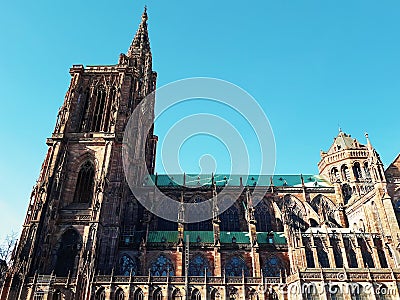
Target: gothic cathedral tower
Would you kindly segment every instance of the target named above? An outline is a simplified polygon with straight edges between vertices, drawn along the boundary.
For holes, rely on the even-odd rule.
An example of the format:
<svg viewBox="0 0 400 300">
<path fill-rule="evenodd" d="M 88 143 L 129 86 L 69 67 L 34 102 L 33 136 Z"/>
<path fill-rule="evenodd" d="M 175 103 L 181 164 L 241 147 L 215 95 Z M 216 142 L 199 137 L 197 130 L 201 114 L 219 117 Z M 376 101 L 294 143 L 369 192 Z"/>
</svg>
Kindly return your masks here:
<svg viewBox="0 0 400 300">
<path fill-rule="evenodd" d="M 35 292 L 26 287 L 26 278 L 38 274 L 43 274 L 74 278 L 81 293 L 74 298 L 83 300 L 87 284 L 94 275 L 94 269 L 101 273 L 112 272 L 116 246 L 122 230 L 140 230 L 143 210 L 134 200 L 125 181 L 122 165 L 122 141 L 124 128 L 132 112 L 141 100 L 156 89 L 156 74 L 152 69 L 152 58 L 147 27 L 147 13 L 145 8 L 139 27 L 126 55 L 121 54 L 117 65 L 91 66 L 74 65 L 70 70 L 71 82 L 58 116 L 54 132 L 47 141 L 48 149 L 37 183 L 33 189 L 20 240 L 14 255 L 14 263 L 1 292 L 1 299 L 30 299 Z M 151 129 L 146 138 L 136 140 L 138 148 L 146 149 L 147 167 L 151 175 L 154 171 L 155 153 L 157 138 Z M 154 101 L 147 110 L 154 115 Z M 128 213 L 130 218 L 122 218 Z M 143 172 L 138 167 L 137 172 Z"/>
</svg>

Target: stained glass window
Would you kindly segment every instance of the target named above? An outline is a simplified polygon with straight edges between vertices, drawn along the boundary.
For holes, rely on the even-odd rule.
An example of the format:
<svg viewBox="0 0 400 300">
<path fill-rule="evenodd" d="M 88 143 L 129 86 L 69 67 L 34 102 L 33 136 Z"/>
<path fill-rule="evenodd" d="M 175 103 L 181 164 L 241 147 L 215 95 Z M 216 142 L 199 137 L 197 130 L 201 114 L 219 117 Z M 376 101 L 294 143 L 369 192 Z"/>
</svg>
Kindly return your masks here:
<svg viewBox="0 0 400 300">
<path fill-rule="evenodd" d="M 225 266 L 225 272 L 226 276 L 242 276 L 242 275 L 244 271 L 244 275 L 248 276 L 249 272 L 244 260 L 241 257 L 235 256 L 228 260 Z"/>
<path fill-rule="evenodd" d="M 211 231 L 213 230 L 212 225 L 212 221 L 210 220 L 200 221 L 202 222 L 191 223 L 187 224 L 187 230 L 190 231 Z M 203 202 L 203 205 L 196 208 L 196 212 L 197 210 L 199 214 L 207 214 L 208 210 L 212 208 L 208 206 L 210 205 L 205 205 Z M 190 203 L 200 203 L 205 201 L 208 200 L 200 196 L 196 196 L 191 199 L 190 198 Z M 203 211 L 198 211 L 200 209 Z"/>
<path fill-rule="evenodd" d="M 133 276 L 137 275 L 137 265 L 136 260 L 132 259 L 130 256 L 125 254 L 120 259 L 120 275 L 126 276 L 130 276 L 131 272 Z"/>
<path fill-rule="evenodd" d="M 268 205 L 263 201 L 259 201 L 261 202 L 255 207 L 254 216 L 257 222 L 256 225 L 256 230 L 259 232 L 268 232 L 272 230 L 271 218 L 271 214 L 270 214 Z"/>
<path fill-rule="evenodd" d="M 271 256 L 267 258 L 263 267 L 263 275 L 266 277 L 278 277 L 282 274 L 283 276 L 284 271 L 284 267 L 281 261 L 278 257 L 274 256 Z"/>
<path fill-rule="evenodd" d="M 205 274 L 205 270 L 207 270 L 207 275 L 211 277 L 211 273 L 209 269 L 209 265 L 207 259 L 200 255 L 196 255 L 190 260 L 189 267 L 189 276 L 204 276 Z"/>
<path fill-rule="evenodd" d="M 240 231 L 239 220 L 239 214 L 237 208 L 234 206 L 232 206 L 222 213 L 220 217 L 221 221 L 221 226 L 220 224 L 221 231 Z"/>
<path fill-rule="evenodd" d="M 174 268 L 172 263 L 170 259 L 163 255 L 161 255 L 157 257 L 157 259 L 152 263 L 151 267 L 150 272 L 152 276 L 167 276 L 168 273 L 170 276 L 174 276 Z"/>
</svg>

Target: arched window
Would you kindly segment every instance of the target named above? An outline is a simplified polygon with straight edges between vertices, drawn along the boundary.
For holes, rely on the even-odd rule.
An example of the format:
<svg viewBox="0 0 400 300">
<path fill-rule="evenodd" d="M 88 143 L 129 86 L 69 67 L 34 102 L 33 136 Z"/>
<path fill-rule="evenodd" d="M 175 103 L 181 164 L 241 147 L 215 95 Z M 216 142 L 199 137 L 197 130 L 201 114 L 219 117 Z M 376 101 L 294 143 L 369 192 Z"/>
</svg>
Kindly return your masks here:
<svg viewBox="0 0 400 300">
<path fill-rule="evenodd" d="M 134 292 L 134 300 L 144 300 L 144 296 L 143 292 L 140 288 L 138 289 Z"/>
<path fill-rule="evenodd" d="M 213 230 L 212 225 L 212 221 L 210 220 L 206 220 L 204 221 L 193 223 L 188 223 L 187 226 L 187 230 L 190 231 L 211 231 Z M 206 199 L 198 195 L 190 199 L 190 203 L 195 203 L 196 206 L 198 202 L 199 203 L 206 201 Z M 203 210 L 201 211 L 203 212 L 199 212 L 199 214 L 203 213 L 203 215 L 207 213 L 207 209 L 212 209 L 207 205 L 203 204 L 203 206 L 196 208 L 196 212 L 199 209 Z"/>
<path fill-rule="evenodd" d="M 364 165 L 364 170 L 365 176 L 367 179 L 371 179 L 370 170 L 369 172 L 368 162 L 365 162 Z"/>
<path fill-rule="evenodd" d="M 192 291 L 191 300 L 201 300 L 201 294 L 199 290 L 197 289 L 195 289 Z"/>
<path fill-rule="evenodd" d="M 94 185 L 94 176 L 95 174 L 93 165 L 90 161 L 86 161 L 82 166 L 79 172 L 74 197 L 74 202 L 79 203 L 89 203 L 92 201 Z"/>
<path fill-rule="evenodd" d="M 356 253 L 355 253 L 353 244 L 350 238 L 344 238 L 344 244 L 347 256 L 348 263 L 350 268 L 358 268 L 358 265 Z"/>
<path fill-rule="evenodd" d="M 259 232 L 269 232 L 272 230 L 271 217 L 271 216 L 268 205 L 262 200 L 255 208 L 254 215 L 254 216 L 256 220 L 256 230 Z"/>
<path fill-rule="evenodd" d="M 349 181 L 351 180 L 350 173 L 350 172 L 347 166 L 345 165 L 344 165 L 341 167 L 342 177 L 344 181 Z"/>
<path fill-rule="evenodd" d="M 280 259 L 276 256 L 275 255 L 268 257 L 265 262 L 262 270 L 264 277 L 279 277 L 284 275 L 284 266 Z"/>
<path fill-rule="evenodd" d="M 122 289 L 118 289 L 115 294 L 115 300 L 124 300 L 124 293 Z"/>
<path fill-rule="evenodd" d="M 381 268 L 388 268 L 388 265 L 384 249 L 383 250 L 382 240 L 377 238 L 375 238 L 374 241 L 375 246 L 377 250 L 379 260 Z"/>
<path fill-rule="evenodd" d="M 361 178 L 362 178 L 361 168 L 359 162 L 355 162 L 357 163 L 354 163 L 353 168 L 353 173 L 357 181 L 358 180 Z"/>
<path fill-rule="evenodd" d="M 334 258 L 336 267 L 338 268 L 342 268 L 343 266 L 343 260 L 342 253 L 340 245 L 340 241 L 336 238 L 332 238 L 330 241 L 331 244 L 333 249 Z"/>
<path fill-rule="evenodd" d="M 340 174 L 337 168 L 335 166 L 331 171 L 331 181 L 334 182 L 338 182 L 338 181 L 340 182 L 341 181 Z"/>
<path fill-rule="evenodd" d="M 137 261 L 131 258 L 129 255 L 125 254 L 120 258 L 120 275 L 126 276 L 130 276 L 132 273 L 132 277 L 133 276 L 137 275 Z"/>
<path fill-rule="evenodd" d="M 245 277 L 249 275 L 249 271 L 245 262 L 243 258 L 236 256 L 232 256 L 226 263 L 225 268 L 225 272 L 226 276 L 240 276 L 244 273 Z"/>
<path fill-rule="evenodd" d="M 164 299 L 162 297 L 162 292 L 160 288 L 157 288 L 153 293 L 153 300 L 160 300 Z"/>
<path fill-rule="evenodd" d="M 316 247 L 318 259 L 319 263 L 322 268 L 330 268 L 328 256 L 324 242 L 320 239 L 322 238 L 314 238 L 314 242 Z"/>
<path fill-rule="evenodd" d="M 240 231 L 239 218 L 239 214 L 237 208 L 233 205 L 230 207 L 220 215 L 221 223 L 220 227 L 222 232 L 223 231 L 230 231 L 235 232 Z"/>
<path fill-rule="evenodd" d="M 68 276 L 68 273 L 73 271 L 75 267 L 75 261 L 80 249 L 80 236 L 76 230 L 72 229 L 68 229 L 62 236 L 59 243 L 59 247 L 57 253 L 57 261 L 55 267 L 55 273 L 57 276 L 64 277 Z"/>
<path fill-rule="evenodd" d="M 361 252 L 365 267 L 374 268 L 374 262 L 372 256 L 372 251 L 364 238 L 358 238 L 357 240 L 360 247 Z"/>
<path fill-rule="evenodd" d="M 312 248 L 311 244 L 311 240 L 308 238 L 304 238 L 303 243 L 305 247 L 305 251 L 306 257 L 307 267 L 310 268 L 315 268 L 315 263 Z"/>
<path fill-rule="evenodd" d="M 96 292 L 96 294 L 95 299 L 98 300 L 105 300 L 105 292 L 104 288 L 102 288 Z"/>
<path fill-rule="evenodd" d="M 91 124 L 91 128 L 90 126 L 92 132 L 97 132 L 101 130 L 102 121 L 105 109 L 104 110 L 106 99 L 106 91 L 104 87 L 103 86 L 99 86 L 95 91 L 96 98 L 92 121 Z"/>
<path fill-rule="evenodd" d="M 172 295 L 172 300 L 180 300 L 184 299 L 182 297 L 182 295 L 179 289 L 175 289 Z"/>
<path fill-rule="evenodd" d="M 205 274 L 206 271 L 208 276 L 212 275 L 209 269 L 209 267 L 208 260 L 201 255 L 196 255 L 190 260 L 189 267 L 189 276 L 204 276 Z"/>
<path fill-rule="evenodd" d="M 174 268 L 172 263 L 170 259 L 165 256 L 161 254 L 157 258 L 151 265 L 150 272 L 152 276 L 167 276 L 169 273 L 169 276 L 174 276 Z"/>
</svg>

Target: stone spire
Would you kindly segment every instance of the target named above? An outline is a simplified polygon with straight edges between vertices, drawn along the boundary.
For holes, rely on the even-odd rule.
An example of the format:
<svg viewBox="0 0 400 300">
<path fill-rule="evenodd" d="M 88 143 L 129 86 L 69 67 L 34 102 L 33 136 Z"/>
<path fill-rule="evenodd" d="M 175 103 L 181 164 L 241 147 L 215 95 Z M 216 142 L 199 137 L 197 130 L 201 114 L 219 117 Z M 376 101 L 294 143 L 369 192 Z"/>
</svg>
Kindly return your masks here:
<svg viewBox="0 0 400 300">
<path fill-rule="evenodd" d="M 147 12 L 147 8 L 145 5 L 144 11 L 142 15 L 142 19 L 138 29 L 129 49 L 127 53 L 127 57 L 132 57 L 136 54 L 138 54 L 142 51 L 150 51 L 150 44 L 148 34 L 147 23 L 148 17 Z"/>
</svg>

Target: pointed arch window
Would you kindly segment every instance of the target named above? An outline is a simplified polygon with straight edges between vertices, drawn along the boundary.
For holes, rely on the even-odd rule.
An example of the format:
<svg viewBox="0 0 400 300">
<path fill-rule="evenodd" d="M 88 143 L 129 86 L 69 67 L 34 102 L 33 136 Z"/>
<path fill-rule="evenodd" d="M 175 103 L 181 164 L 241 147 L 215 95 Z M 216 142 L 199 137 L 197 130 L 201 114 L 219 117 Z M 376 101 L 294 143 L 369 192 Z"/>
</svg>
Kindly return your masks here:
<svg viewBox="0 0 400 300">
<path fill-rule="evenodd" d="M 362 176 L 360 164 L 361 163 L 358 162 L 354 163 L 353 168 L 353 173 L 355 177 L 355 179 L 358 181 L 361 177 L 362 179 Z"/>
<path fill-rule="evenodd" d="M 105 297 L 105 292 L 104 288 L 101 288 L 96 294 L 96 295 L 95 299 L 98 300 L 103 300 L 107 299 Z"/>
<path fill-rule="evenodd" d="M 75 267 L 75 261 L 78 255 L 80 248 L 80 236 L 78 232 L 73 229 L 69 229 L 62 235 L 61 240 L 59 244 L 59 248 L 57 252 L 57 261 L 55 267 L 55 274 L 58 276 L 64 277 L 68 276 L 68 273 L 73 271 Z"/>
<path fill-rule="evenodd" d="M 342 175 L 343 180 L 346 181 L 350 181 L 351 179 L 350 175 L 350 171 L 348 167 L 346 165 L 342 165 L 341 169 Z"/>
<path fill-rule="evenodd" d="M 120 288 L 119 288 L 116 293 L 115 296 L 115 300 L 124 300 L 125 296 L 124 298 L 124 293 L 122 289 Z"/>
<path fill-rule="evenodd" d="M 126 276 L 130 276 L 132 273 L 132 277 L 133 276 L 137 275 L 137 261 L 131 258 L 129 255 L 125 254 L 120 258 L 120 275 Z"/>
<path fill-rule="evenodd" d="M 227 210 L 222 213 L 220 218 L 221 220 L 221 231 L 231 231 L 235 232 L 240 231 L 239 220 L 239 215 L 238 210 L 234 205 L 230 207 Z"/>
<path fill-rule="evenodd" d="M 152 263 L 150 270 L 151 275 L 154 276 L 165 276 L 169 275 L 170 276 L 174 276 L 174 268 L 172 263 L 170 259 L 163 255 L 159 255 L 156 260 Z"/>
<path fill-rule="evenodd" d="M 182 295 L 179 289 L 175 289 L 172 295 L 172 300 L 180 300 L 184 299 L 182 297 Z"/>
<path fill-rule="evenodd" d="M 335 266 L 338 268 L 342 268 L 343 266 L 343 260 L 341 248 L 339 239 L 335 238 L 332 238 L 330 241 L 331 244 L 333 249 L 334 258 L 335 262 Z"/>
<path fill-rule="evenodd" d="M 270 232 L 272 229 L 271 216 L 268 205 L 263 201 L 259 201 L 261 202 L 255 207 L 254 216 L 256 220 L 256 230 L 259 232 Z"/>
<path fill-rule="evenodd" d="M 382 240 L 377 238 L 375 238 L 374 241 L 375 246 L 377 250 L 379 260 L 381 268 L 388 268 L 388 265 L 384 249 L 383 248 Z"/>
<path fill-rule="evenodd" d="M 140 288 L 136 290 L 134 294 L 134 300 L 144 300 L 144 295 L 142 289 L 141 290 Z"/>
<path fill-rule="evenodd" d="M 201 294 L 199 290 L 198 289 L 194 289 L 196 290 L 193 290 L 191 297 L 191 300 L 201 300 Z"/>
<path fill-rule="evenodd" d="M 273 256 L 268 257 L 264 265 L 262 270 L 264 277 L 280 277 L 284 272 L 284 268 L 283 264 L 279 258 L 277 256 L 273 255 Z"/>
<path fill-rule="evenodd" d="M 330 268 L 328 256 L 324 242 L 321 238 L 315 238 L 314 241 L 316 247 L 318 259 L 319 263 L 322 268 Z"/>
<path fill-rule="evenodd" d="M 368 162 L 365 162 L 364 165 L 364 171 L 366 179 L 371 179 L 370 170 L 369 172 Z"/>
<path fill-rule="evenodd" d="M 201 255 L 196 255 L 190 260 L 189 267 L 189 276 L 204 276 L 206 271 L 208 276 L 211 276 L 211 273 L 209 269 L 209 264 L 207 259 Z"/>
<path fill-rule="evenodd" d="M 226 276 L 232 276 L 232 277 L 236 276 L 240 276 L 244 273 L 245 277 L 249 275 L 249 271 L 245 262 L 242 258 L 238 256 L 234 256 L 228 260 L 225 266 L 225 272 Z"/>
<path fill-rule="evenodd" d="M 153 300 L 161 300 L 163 299 L 162 292 L 160 288 L 157 288 L 153 293 Z"/>
<path fill-rule="evenodd" d="M 91 130 L 89 131 L 96 132 L 100 131 L 104 112 L 106 97 L 106 90 L 103 86 L 99 86 L 95 91 L 95 96 L 96 98 L 93 116 L 91 126 Z"/>
<path fill-rule="evenodd" d="M 348 238 L 344 238 L 344 244 L 347 256 L 348 262 L 350 268 L 358 268 L 357 256 L 356 255 L 352 241 Z"/>
<path fill-rule="evenodd" d="M 367 242 L 364 238 L 358 238 L 357 240 L 361 250 L 362 257 L 364 262 L 364 266 L 366 267 L 373 268 L 375 267 L 374 264 L 370 247 Z"/>
<path fill-rule="evenodd" d="M 311 240 L 308 238 L 304 238 L 303 242 L 305 247 L 305 251 L 306 257 L 307 267 L 310 268 L 315 268 L 315 263 L 312 248 L 311 244 Z"/>
<path fill-rule="evenodd" d="M 82 165 L 80 170 L 78 176 L 74 197 L 74 203 L 90 203 L 93 197 L 94 183 L 94 177 L 95 173 L 93 164 L 89 160 Z"/>
<path fill-rule="evenodd" d="M 210 220 L 200 221 L 202 222 L 191 223 L 187 224 L 187 230 L 190 231 L 211 231 L 213 230 L 212 225 L 212 221 Z M 206 201 L 206 199 L 200 196 L 194 196 L 190 201 L 190 203 L 200 203 Z M 209 205 L 204 205 L 206 206 L 202 206 L 202 208 L 203 212 L 198 212 L 201 213 L 205 214 L 207 213 L 207 209 L 211 209 L 212 208 L 207 206 Z"/>
</svg>

